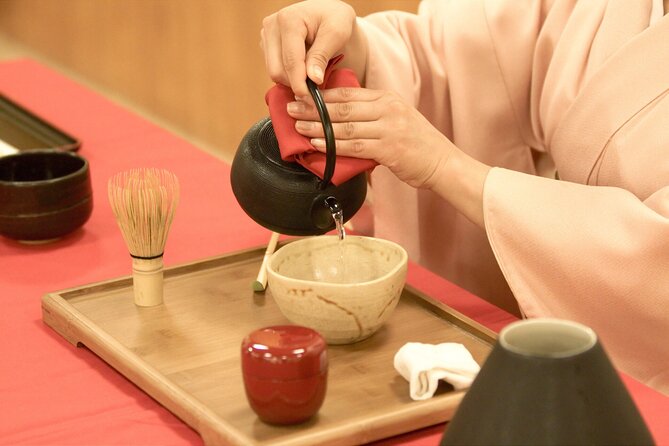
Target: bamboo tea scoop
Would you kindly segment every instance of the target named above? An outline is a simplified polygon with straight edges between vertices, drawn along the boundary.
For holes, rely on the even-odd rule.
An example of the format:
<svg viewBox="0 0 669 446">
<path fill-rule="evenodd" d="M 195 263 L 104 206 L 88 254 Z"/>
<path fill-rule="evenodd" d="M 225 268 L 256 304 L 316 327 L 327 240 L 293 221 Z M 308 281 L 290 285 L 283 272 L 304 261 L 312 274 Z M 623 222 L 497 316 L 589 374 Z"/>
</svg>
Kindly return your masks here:
<svg viewBox="0 0 669 446">
<path fill-rule="evenodd" d="M 256 280 L 252 283 L 252 287 L 255 292 L 260 292 L 265 290 L 267 283 L 267 265 L 271 256 L 275 251 L 278 240 L 280 234 L 276 232 L 272 232 L 272 234 L 264 255 L 262 263 Z"/>
</svg>

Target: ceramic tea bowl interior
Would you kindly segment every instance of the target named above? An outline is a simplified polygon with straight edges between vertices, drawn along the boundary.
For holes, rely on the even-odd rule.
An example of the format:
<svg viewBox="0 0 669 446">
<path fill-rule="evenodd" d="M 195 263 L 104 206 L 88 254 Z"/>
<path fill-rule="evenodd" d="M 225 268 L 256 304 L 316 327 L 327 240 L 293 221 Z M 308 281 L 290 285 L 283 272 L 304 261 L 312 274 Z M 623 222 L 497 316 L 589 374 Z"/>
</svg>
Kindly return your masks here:
<svg viewBox="0 0 669 446">
<path fill-rule="evenodd" d="M 36 150 L 22 152 L 0 158 L 0 235 L 25 242 L 41 242 L 60 238 L 82 226 L 90 217 L 93 204 L 89 165 L 85 159 L 73 153 L 54 150 Z"/>
<path fill-rule="evenodd" d="M 328 344 L 346 344 L 360 341 L 373 335 L 392 314 L 400 297 L 406 278 L 408 256 L 405 250 L 397 244 L 383 239 L 358 236 L 348 236 L 341 242 L 337 236 L 317 236 L 294 241 L 284 246 L 273 254 L 268 265 L 268 277 L 269 289 L 283 315 L 293 323 L 317 330 L 325 339 Z"/>
</svg>

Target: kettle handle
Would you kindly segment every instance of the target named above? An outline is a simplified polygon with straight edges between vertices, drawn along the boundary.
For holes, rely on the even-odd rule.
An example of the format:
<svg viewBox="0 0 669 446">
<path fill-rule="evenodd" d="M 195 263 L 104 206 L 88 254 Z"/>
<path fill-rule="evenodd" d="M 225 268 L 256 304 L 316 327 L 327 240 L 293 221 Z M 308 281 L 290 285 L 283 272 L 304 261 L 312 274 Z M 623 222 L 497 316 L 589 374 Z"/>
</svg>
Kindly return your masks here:
<svg viewBox="0 0 669 446">
<path fill-rule="evenodd" d="M 326 145 L 326 163 L 323 177 L 319 186 L 321 190 L 325 189 L 330 182 L 334 173 L 336 161 L 336 149 L 334 133 L 331 120 L 321 93 L 317 86 L 311 79 L 307 78 L 306 81 L 308 88 L 315 103 L 318 113 L 320 117 L 324 132 Z"/>
</svg>

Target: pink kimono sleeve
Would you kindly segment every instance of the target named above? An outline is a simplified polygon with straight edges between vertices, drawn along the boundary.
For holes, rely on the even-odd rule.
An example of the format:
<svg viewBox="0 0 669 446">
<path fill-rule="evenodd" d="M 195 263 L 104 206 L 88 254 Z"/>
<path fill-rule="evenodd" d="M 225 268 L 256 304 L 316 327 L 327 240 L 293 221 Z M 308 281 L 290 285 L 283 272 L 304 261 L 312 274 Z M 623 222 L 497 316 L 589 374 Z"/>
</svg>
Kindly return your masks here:
<svg viewBox="0 0 669 446">
<path fill-rule="evenodd" d="M 666 392 L 669 388 L 669 344 L 664 339 L 669 330 L 669 186 L 662 188 L 644 201 L 622 188 L 590 186 L 548 179 L 497 168 L 490 172 L 485 184 L 484 197 L 486 232 L 503 272 L 527 317 L 552 316 L 577 320 L 592 326 L 603 340 L 605 346 L 622 369 L 641 380 Z"/>
<path fill-rule="evenodd" d="M 590 326 L 597 332 L 619 369 L 664 392 L 669 392 L 669 343 L 661 341 L 669 331 L 669 216 L 669 134 L 665 120 L 669 113 L 665 63 L 669 50 L 663 43 L 669 38 L 669 16 L 662 17 L 662 2 L 638 2 L 632 9 L 627 1 L 611 0 L 596 2 L 578 2 L 564 22 L 563 31 L 545 38 L 552 19 L 550 13 L 537 39 L 533 63 L 528 113 L 532 133 L 554 160 L 562 182 L 498 168 L 490 170 L 484 189 L 484 216 L 487 235 L 501 269 L 524 313 L 529 317 L 548 316 L 577 320 Z M 510 65 L 509 55 L 500 55 L 500 66 Z"/>
<path fill-rule="evenodd" d="M 669 39 L 669 16 L 662 17 L 662 0 L 642 0 L 631 6 L 627 0 L 544 1 L 498 0 L 424 1 L 418 15 L 398 13 L 379 14 L 359 21 L 370 43 L 366 87 L 394 90 L 413 104 L 462 150 L 493 166 L 484 189 L 485 236 L 511 290 L 526 315 L 560 317 L 582 322 L 594 328 L 620 369 L 657 388 L 669 393 L 669 344 L 662 339 L 669 331 L 669 142 L 667 94 L 648 115 L 644 107 L 662 93 L 662 58 L 648 50 Z M 491 268 L 478 267 L 488 261 L 486 249 L 463 221 L 447 216 L 451 210 L 423 191 L 413 191 L 379 168 L 371 186 L 384 191 L 374 196 L 377 234 L 404 242 L 415 258 L 432 260 L 430 267 L 455 272 L 450 278 L 461 279 L 463 270 L 457 263 L 458 256 L 474 274 L 471 281 L 496 283 Z M 423 240 L 436 240 L 427 220 L 439 221 L 440 229 L 458 232 L 452 240 L 466 240 L 456 250 L 433 262 L 436 243 L 424 244 Z M 550 155 L 564 181 L 540 177 L 531 155 L 542 152 Z M 579 146 L 590 139 L 591 126 L 605 125 L 599 145 Z M 577 125 L 565 131 L 565 123 L 574 109 L 582 109 Z M 392 204 L 387 204 L 386 194 L 392 194 Z M 626 69 L 630 76 L 620 75 L 623 65 Z M 643 37 L 651 27 L 653 35 Z"/>
</svg>

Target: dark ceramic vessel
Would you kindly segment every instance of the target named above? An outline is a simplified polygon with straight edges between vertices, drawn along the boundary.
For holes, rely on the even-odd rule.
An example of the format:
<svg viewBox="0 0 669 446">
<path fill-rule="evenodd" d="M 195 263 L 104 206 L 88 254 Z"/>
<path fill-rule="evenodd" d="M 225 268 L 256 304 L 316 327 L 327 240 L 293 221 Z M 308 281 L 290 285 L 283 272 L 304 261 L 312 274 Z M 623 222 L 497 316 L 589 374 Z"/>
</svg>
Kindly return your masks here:
<svg viewBox="0 0 669 446">
<path fill-rule="evenodd" d="M 304 422 L 316 414 L 322 405 L 326 393 L 328 364 L 326 341 L 314 330 L 299 326 L 274 326 L 257 330 L 249 334 L 243 341 L 241 347 L 242 370 L 246 394 L 251 407 L 262 421 L 272 424 L 286 425 Z"/>
<path fill-rule="evenodd" d="M 6 237 L 27 242 L 36 242 L 60 238 L 80 227 L 88 220 L 92 212 L 93 203 L 89 164 L 85 159 L 73 153 L 53 150 L 36 150 L 18 153 L 0 158 L 0 234 Z"/>
<path fill-rule="evenodd" d="M 575 322 L 553 319 L 531 319 L 510 324 L 501 331 L 497 343 L 461 403 L 451 422 L 447 426 L 441 445 L 477 444 L 496 445 L 653 445 L 652 438 L 635 405 L 593 331 L 589 328 Z"/>
</svg>

